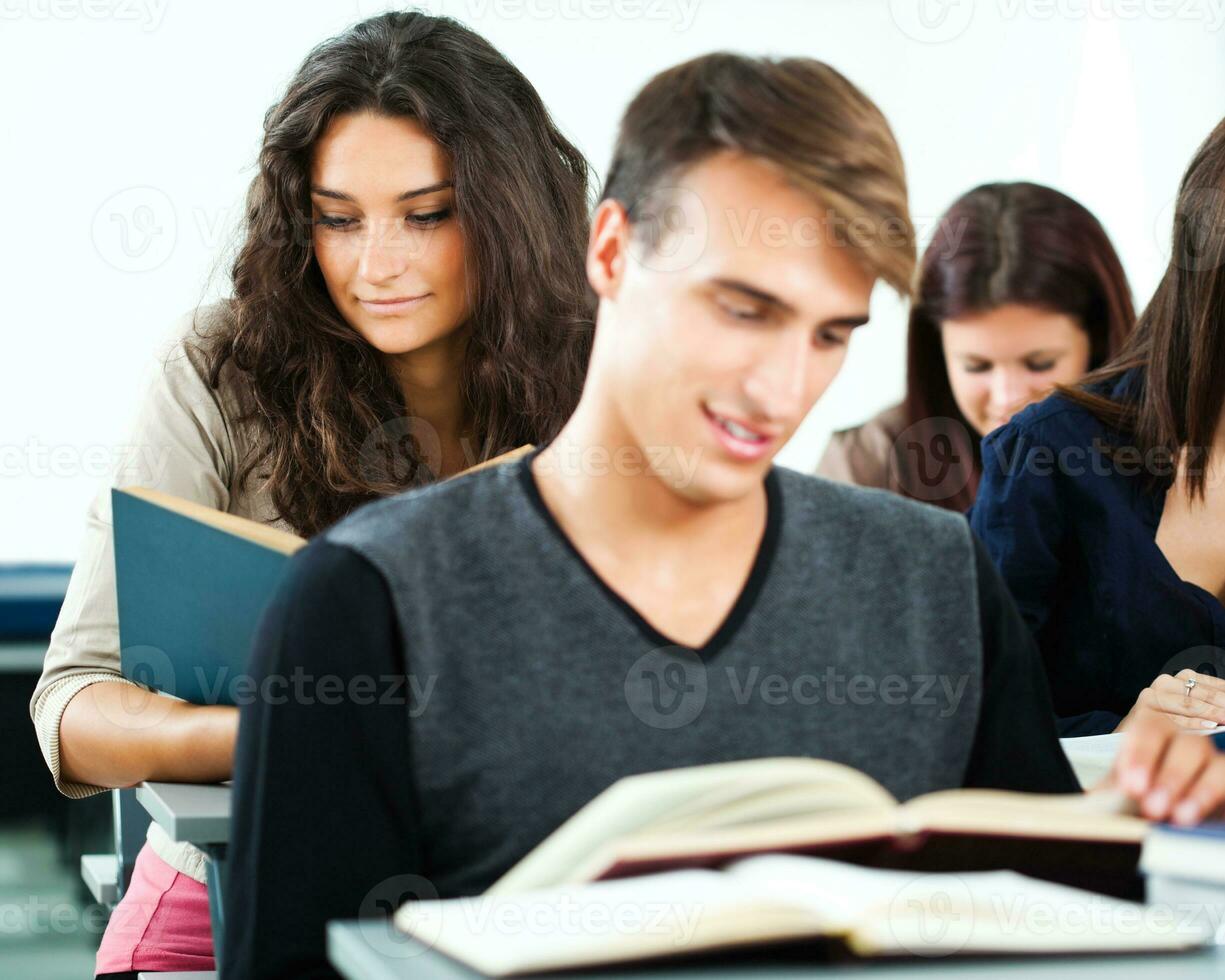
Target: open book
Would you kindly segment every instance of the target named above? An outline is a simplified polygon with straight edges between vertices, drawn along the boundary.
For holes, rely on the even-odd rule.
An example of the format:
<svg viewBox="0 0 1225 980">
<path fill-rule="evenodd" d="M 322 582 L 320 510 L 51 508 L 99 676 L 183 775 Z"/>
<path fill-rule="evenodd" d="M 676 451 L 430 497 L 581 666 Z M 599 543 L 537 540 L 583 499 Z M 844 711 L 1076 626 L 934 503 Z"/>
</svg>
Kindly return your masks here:
<svg viewBox="0 0 1225 980">
<path fill-rule="evenodd" d="M 1132 814 L 1123 796 L 1108 794 L 1039 795 L 987 790 L 954 790 L 931 793 L 901 804 L 867 775 L 838 763 L 807 758 L 766 758 L 675 769 L 625 777 L 588 803 L 480 896 L 404 904 L 395 916 L 397 928 L 488 975 L 496 976 L 759 945 L 828 939 L 858 955 L 1165 950 L 1201 945 L 1209 932 L 1192 924 L 1149 922 L 1140 906 L 1067 886 L 1077 880 L 1096 890 L 1141 897 L 1136 865 L 1148 823 Z"/>
<path fill-rule="evenodd" d="M 396 925 L 422 942 L 492 977 L 808 940 L 804 952 L 811 956 L 822 948 L 812 940 L 833 941 L 858 956 L 1174 951 L 1204 945 L 1212 933 L 1203 923 L 1150 913 L 1139 906 L 1005 871 L 930 875 L 869 869 L 826 859 L 786 855 L 766 855 L 733 861 L 720 871 L 686 870 L 583 885 L 567 885 L 509 896 L 493 895 L 406 904 L 397 912 Z"/>
<path fill-rule="evenodd" d="M 542 888 L 691 867 L 716 867 L 735 858 L 763 852 L 811 853 L 875 866 L 922 870 L 961 871 L 1007 868 L 1138 897 L 1122 880 L 1133 881 L 1147 822 L 1129 812 L 1123 797 L 1110 794 L 1041 795 L 989 790 L 963 789 L 930 793 L 900 805 L 883 787 L 861 772 L 831 761 L 803 758 L 767 758 L 675 769 L 621 778 L 570 818 L 489 888 L 489 895 L 505 896 Z"/>
<path fill-rule="evenodd" d="M 151 689 L 198 704 L 236 704 L 247 689 L 246 667 L 258 623 L 265 607 L 283 577 L 291 555 L 307 544 L 304 539 L 279 529 L 146 488 L 112 489 L 115 563 L 122 675 Z"/>
<path fill-rule="evenodd" d="M 1094 735 L 1060 738 L 1061 746 L 1081 785 L 1087 789 L 1096 784 L 1111 772 L 1126 735 L 1125 731 Z M 1225 731 L 1225 726 L 1218 726 L 1213 729 L 1184 729 L 1181 734 L 1203 736 L 1216 736 L 1218 745 L 1222 745 L 1220 737 Z"/>
</svg>

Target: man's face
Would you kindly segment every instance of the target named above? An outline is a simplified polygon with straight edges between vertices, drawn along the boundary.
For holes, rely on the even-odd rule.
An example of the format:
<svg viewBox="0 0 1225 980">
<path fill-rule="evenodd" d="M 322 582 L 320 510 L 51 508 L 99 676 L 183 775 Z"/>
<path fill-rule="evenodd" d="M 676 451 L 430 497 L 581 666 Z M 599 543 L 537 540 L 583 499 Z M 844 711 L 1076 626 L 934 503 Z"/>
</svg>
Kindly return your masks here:
<svg viewBox="0 0 1225 980">
<path fill-rule="evenodd" d="M 844 361 L 851 330 L 866 321 L 873 278 L 859 267 L 849 246 L 836 243 L 820 203 L 793 187 L 767 162 L 726 151 L 689 169 L 667 193 L 661 223 L 663 237 L 654 248 L 624 222 L 624 213 L 616 202 L 604 202 L 596 217 L 588 260 L 589 275 L 601 302 L 593 368 L 629 439 L 656 462 L 654 469 L 676 492 L 697 503 L 731 502 L 758 488 L 776 455 L 832 381 Z"/>
</svg>

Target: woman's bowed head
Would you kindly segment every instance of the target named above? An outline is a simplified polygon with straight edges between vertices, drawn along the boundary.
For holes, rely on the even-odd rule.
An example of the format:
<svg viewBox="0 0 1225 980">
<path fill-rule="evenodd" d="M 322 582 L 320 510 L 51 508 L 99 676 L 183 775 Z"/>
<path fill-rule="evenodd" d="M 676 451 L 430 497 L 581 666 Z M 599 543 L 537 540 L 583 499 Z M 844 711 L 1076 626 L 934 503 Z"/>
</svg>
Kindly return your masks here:
<svg viewBox="0 0 1225 980">
<path fill-rule="evenodd" d="M 282 515 L 302 534 L 318 532 L 363 502 L 455 472 L 524 444 L 544 441 L 558 430 L 578 399 L 591 341 L 591 321 L 582 260 L 588 221 L 587 163 L 556 128 L 528 80 L 480 36 L 449 19 L 409 12 L 379 15 L 316 47 L 266 118 L 258 171 L 247 200 L 247 237 L 233 268 L 233 322 L 208 346 L 213 384 L 230 363 L 250 380 L 248 421 L 260 432 L 260 453 L 244 465 L 243 478 L 258 472 Z M 391 423 L 412 419 L 395 444 L 403 457 L 394 467 L 372 465 L 371 445 Z"/>
</svg>

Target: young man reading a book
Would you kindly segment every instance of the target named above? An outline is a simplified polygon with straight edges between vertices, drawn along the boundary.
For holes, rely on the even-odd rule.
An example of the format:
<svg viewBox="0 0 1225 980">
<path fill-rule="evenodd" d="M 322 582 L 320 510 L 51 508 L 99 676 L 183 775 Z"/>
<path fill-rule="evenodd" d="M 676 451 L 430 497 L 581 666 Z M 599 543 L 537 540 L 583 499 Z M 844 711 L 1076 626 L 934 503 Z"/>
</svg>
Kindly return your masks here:
<svg viewBox="0 0 1225 980">
<path fill-rule="evenodd" d="M 915 257 L 901 157 L 882 113 L 840 74 L 812 59 L 762 60 L 719 54 L 692 61 L 657 76 L 628 107 L 588 248 L 588 274 L 599 303 L 595 346 L 580 406 L 555 441 L 522 460 L 365 508 L 302 550 L 265 617 L 252 661 L 257 680 L 307 678 L 243 709 L 238 742 L 224 974 L 235 977 L 324 976 L 324 922 L 388 912 L 404 896 L 383 894 L 402 875 L 420 876 L 442 897 L 481 893 L 567 818 L 623 775 L 766 755 L 830 758 L 868 773 L 899 799 L 962 785 L 1072 794 L 1079 788 L 1060 748 L 1044 677 L 1030 637 L 987 557 L 958 514 L 772 467 L 773 458 L 836 375 L 877 279 L 905 291 Z M 1225 765 L 1208 744 L 1146 719 L 1130 733 L 1115 779 L 1154 816 L 1195 822 L 1225 798 Z"/>
</svg>

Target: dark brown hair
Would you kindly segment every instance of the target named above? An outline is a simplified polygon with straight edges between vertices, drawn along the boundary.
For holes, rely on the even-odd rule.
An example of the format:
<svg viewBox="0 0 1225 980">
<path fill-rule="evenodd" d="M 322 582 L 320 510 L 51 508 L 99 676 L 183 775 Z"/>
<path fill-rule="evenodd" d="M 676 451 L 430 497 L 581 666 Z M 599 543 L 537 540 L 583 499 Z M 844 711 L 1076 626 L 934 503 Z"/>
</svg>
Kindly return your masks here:
<svg viewBox="0 0 1225 980">
<path fill-rule="evenodd" d="M 909 217 L 903 160 L 889 125 L 876 105 L 835 69 L 810 58 L 767 59 L 719 52 L 689 61 L 656 75 L 631 102 L 623 118 L 602 197 L 621 202 L 636 227 L 657 233 L 663 224 L 660 208 L 668 202 L 665 185 L 718 151 L 733 150 L 774 163 L 798 189 L 809 193 L 827 209 L 826 222 L 839 242 L 852 246 L 859 265 L 903 293 L 909 289 L 915 261 L 914 233 Z"/>
<path fill-rule="evenodd" d="M 1087 209 L 1063 193 L 1042 185 L 1022 182 L 983 184 L 960 197 L 942 217 L 921 260 L 908 323 L 907 392 L 903 407 L 903 423 L 913 437 L 907 442 L 922 446 L 941 436 L 949 442 L 948 460 L 958 471 L 945 474 L 944 485 L 956 491 L 949 496 L 923 496 L 914 480 L 905 478 L 912 461 L 894 458 L 890 464 L 901 477 L 897 490 L 953 510 L 966 510 L 974 501 L 981 472 L 980 440 L 955 403 L 940 338 L 941 321 L 986 313 L 1012 303 L 1073 316 L 1090 336 L 1090 370 L 1103 366 L 1120 347 L 1135 323 L 1134 307 L 1123 267 L 1103 227 Z"/>
<path fill-rule="evenodd" d="M 1173 223 L 1171 259 L 1154 295 L 1140 317 L 1137 328 L 1113 360 L 1085 378 L 1079 386 L 1060 389 L 1065 396 L 1087 408 L 1105 424 L 1131 439 L 1144 457 L 1176 460 L 1190 446 L 1198 450 L 1194 465 L 1187 472 L 1188 497 L 1203 497 L 1212 447 L 1225 403 L 1225 118 L 1198 148 L 1180 184 Z M 1116 399 L 1104 396 L 1101 389 L 1130 371 L 1139 371 L 1143 384 L 1128 385 L 1126 393 Z M 1151 489 L 1168 489 L 1175 477 L 1173 472 L 1151 474 Z"/>
<path fill-rule="evenodd" d="M 206 345 L 211 385 L 218 387 L 228 364 L 249 406 L 240 421 L 253 426 L 256 451 L 241 470 L 240 482 L 258 474 L 280 515 L 302 534 L 314 534 L 367 501 L 434 478 L 409 440 L 408 480 L 394 481 L 362 464 L 363 445 L 387 423 L 411 413 L 382 356 L 343 319 L 329 297 L 312 249 L 309 177 L 313 147 L 332 121 L 343 114 L 365 111 L 417 120 L 448 154 L 473 297 L 461 390 L 483 460 L 518 445 L 551 439 L 576 405 L 589 353 L 592 330 L 584 266 L 589 201 L 586 160 L 556 129 L 535 90 L 523 75 L 483 38 L 449 18 L 394 11 L 365 20 L 312 50 L 265 119 L 258 171 L 247 198 L 245 239 L 232 269 L 234 296 L 226 327 Z"/>
</svg>

